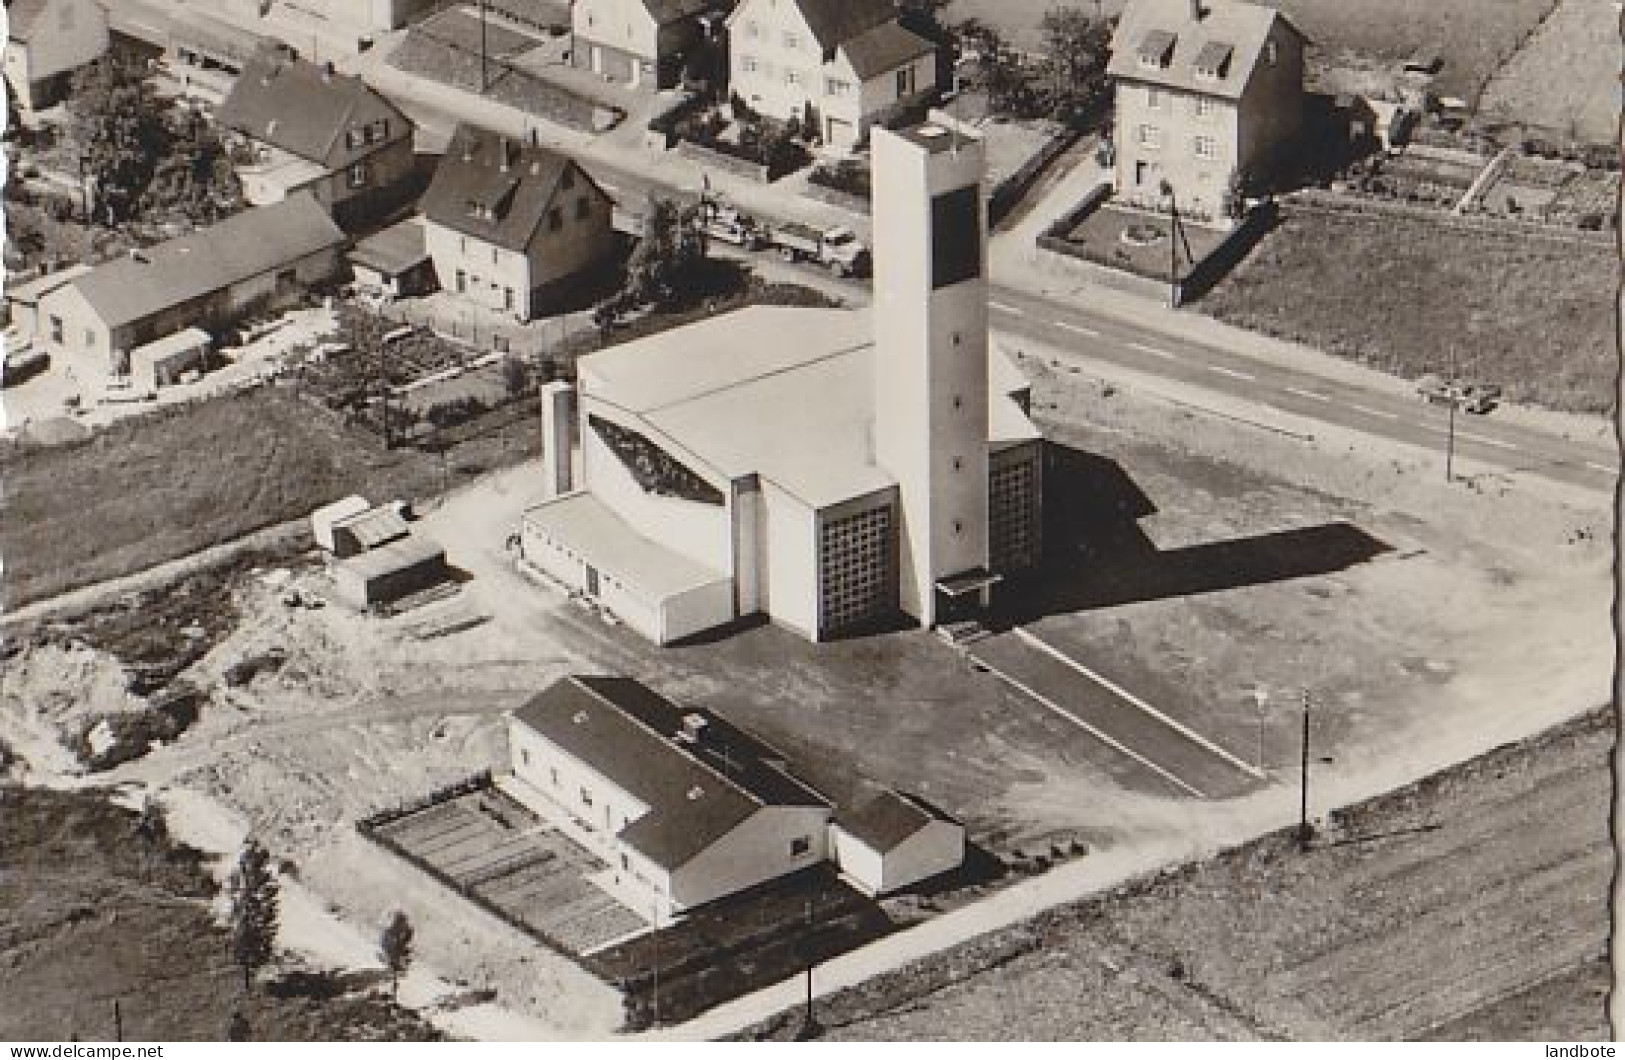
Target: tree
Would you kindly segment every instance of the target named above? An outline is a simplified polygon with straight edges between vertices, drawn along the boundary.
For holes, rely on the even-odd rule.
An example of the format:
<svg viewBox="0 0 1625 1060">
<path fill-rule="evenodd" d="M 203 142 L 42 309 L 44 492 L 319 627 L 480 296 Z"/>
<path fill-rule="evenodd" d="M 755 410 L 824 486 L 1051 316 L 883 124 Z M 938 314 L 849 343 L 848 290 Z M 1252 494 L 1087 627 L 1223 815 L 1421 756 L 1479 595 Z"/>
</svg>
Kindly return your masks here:
<svg viewBox="0 0 1625 1060">
<path fill-rule="evenodd" d="M 697 278 L 705 272 L 702 267 L 707 255 L 707 241 L 698 206 L 680 207 L 670 199 L 656 198 L 651 200 L 644 219 L 641 240 L 628 261 L 626 291 L 641 303 L 665 306 L 679 301 L 694 292 Z"/>
<path fill-rule="evenodd" d="M 1054 117 L 1066 118 L 1096 102 L 1105 92 L 1111 33 L 1110 24 L 1104 19 L 1092 17 L 1080 8 L 1063 6 L 1050 9 L 1043 15 L 1040 26 L 1050 84 L 1048 104 Z"/>
<path fill-rule="evenodd" d="M 228 885 L 232 915 L 232 955 L 243 971 L 245 992 L 250 987 L 252 975 L 271 961 L 279 919 L 279 899 L 277 882 L 271 870 L 268 851 L 256 840 L 250 839 L 243 849 Z"/>
<path fill-rule="evenodd" d="M 249 1041 L 251 1029 L 247 1019 L 241 1010 L 233 1010 L 226 1029 L 225 1040 L 231 1042 Z"/>
<path fill-rule="evenodd" d="M 131 219 L 153 175 L 157 160 L 168 153 L 169 138 L 161 104 L 145 69 L 133 59 L 111 52 L 74 73 L 68 107 L 86 171 L 96 174 L 99 207 L 109 225 Z"/>
<path fill-rule="evenodd" d="M 412 960 L 414 931 L 404 912 L 397 910 L 385 928 L 380 939 L 380 950 L 392 977 L 392 996 L 398 996 L 399 977 L 404 974 Z"/>
</svg>

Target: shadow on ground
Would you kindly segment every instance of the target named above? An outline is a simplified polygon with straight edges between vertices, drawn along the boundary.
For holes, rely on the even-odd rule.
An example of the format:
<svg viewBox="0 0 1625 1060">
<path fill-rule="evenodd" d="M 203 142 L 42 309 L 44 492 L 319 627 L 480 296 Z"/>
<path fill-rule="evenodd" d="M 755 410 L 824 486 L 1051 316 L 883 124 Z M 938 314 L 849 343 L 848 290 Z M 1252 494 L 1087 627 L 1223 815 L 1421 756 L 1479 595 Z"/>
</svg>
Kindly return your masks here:
<svg viewBox="0 0 1625 1060">
<path fill-rule="evenodd" d="M 1050 615 L 1207 593 L 1335 573 L 1359 565 L 1391 550 L 1390 546 L 1351 523 L 1340 521 L 1166 550 L 1159 549 L 1138 524 L 1157 508 L 1116 460 L 1053 443 L 1047 446 L 1045 474 L 1045 563 L 1039 572 L 1013 581 L 998 600 L 994 617 L 997 625 L 1023 624 Z"/>
</svg>

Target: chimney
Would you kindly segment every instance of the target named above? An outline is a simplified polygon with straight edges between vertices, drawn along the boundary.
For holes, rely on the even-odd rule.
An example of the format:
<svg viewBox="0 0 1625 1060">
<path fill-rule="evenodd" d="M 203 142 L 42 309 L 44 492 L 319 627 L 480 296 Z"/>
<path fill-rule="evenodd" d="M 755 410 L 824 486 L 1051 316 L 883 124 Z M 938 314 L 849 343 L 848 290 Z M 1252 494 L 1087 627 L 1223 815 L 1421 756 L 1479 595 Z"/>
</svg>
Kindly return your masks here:
<svg viewBox="0 0 1625 1060">
<path fill-rule="evenodd" d="M 560 497 L 573 491 L 572 440 L 573 422 L 575 418 L 575 389 L 569 382 L 555 380 L 542 387 L 542 404 L 544 451 L 543 457 L 546 489 L 549 497 Z"/>
<path fill-rule="evenodd" d="M 529 130 L 529 142 L 531 147 L 540 147 L 539 131 L 534 125 Z"/>
<path fill-rule="evenodd" d="M 1203 4 L 1203 0 L 1189 0 L 1190 14 L 1191 21 L 1200 22 L 1205 16 L 1206 10 Z"/>
<path fill-rule="evenodd" d="M 499 168 L 501 172 L 508 172 L 511 166 L 511 160 L 510 145 L 506 136 L 502 136 L 499 141 Z"/>
</svg>

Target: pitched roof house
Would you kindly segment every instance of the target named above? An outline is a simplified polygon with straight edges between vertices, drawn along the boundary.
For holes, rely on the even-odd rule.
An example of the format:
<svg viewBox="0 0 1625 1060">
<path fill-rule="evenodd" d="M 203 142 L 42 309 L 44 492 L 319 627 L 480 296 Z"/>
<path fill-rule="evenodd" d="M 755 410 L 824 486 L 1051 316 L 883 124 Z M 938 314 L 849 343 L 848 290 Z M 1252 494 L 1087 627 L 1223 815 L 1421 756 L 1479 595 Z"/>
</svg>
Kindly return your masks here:
<svg viewBox="0 0 1625 1060">
<path fill-rule="evenodd" d="M 729 19 L 731 89 L 758 111 L 776 119 L 812 117 L 819 135 L 829 145 L 848 148 L 863 139 L 868 129 L 921 102 L 936 91 L 936 45 L 901 25 L 894 0 L 742 0 Z"/>
<path fill-rule="evenodd" d="M 5 45 L 4 76 L 21 112 L 26 115 L 65 99 L 74 70 L 97 59 L 108 50 L 110 40 L 107 9 L 95 0 L 8 0 L 6 7 L 9 30 Z"/>
<path fill-rule="evenodd" d="M 547 818 L 571 822 L 573 833 L 611 866 L 616 890 L 640 911 L 657 910 L 661 919 L 818 863 L 826 852 L 829 801 L 788 772 L 781 755 L 712 713 L 679 706 L 631 678 L 572 676 L 555 682 L 511 715 L 509 735 L 515 794 Z"/>
<path fill-rule="evenodd" d="M 485 308 L 526 320 L 541 310 L 562 284 L 606 262 L 615 252 L 615 238 L 611 225 L 612 200 L 577 163 L 551 150 L 464 124 L 456 130 L 423 200 L 426 245 L 442 288 L 456 293 Z"/>
<path fill-rule="evenodd" d="M 1170 188 L 1180 214 L 1193 219 L 1223 222 L 1232 181 L 1250 189 L 1264 185 L 1285 163 L 1303 122 L 1303 34 L 1275 8 L 1234 0 L 1130 0 L 1114 35 L 1108 71 L 1116 83 L 1116 174 L 1119 199 L 1151 208 L 1167 208 Z"/>
<path fill-rule="evenodd" d="M 399 204 L 413 170 L 412 123 L 395 105 L 356 77 L 335 72 L 331 65 L 292 59 L 267 49 L 252 57 L 216 112 L 217 121 L 254 145 L 255 162 L 239 167 L 247 200 L 258 206 L 279 201 L 295 191 L 308 190 L 344 224 L 364 223 Z"/>
<path fill-rule="evenodd" d="M 99 357 L 103 364 L 116 365 L 122 354 L 191 326 L 213 329 L 226 326 L 254 310 L 288 304 L 308 287 L 334 278 L 345 237 L 326 212 L 309 194 L 300 194 L 275 205 L 247 210 L 208 228 L 101 264 L 42 296 L 38 311 L 41 343 L 54 354 Z"/>
<path fill-rule="evenodd" d="M 677 82 L 685 56 L 702 38 L 701 16 L 722 6 L 717 0 L 576 0 L 571 7 L 571 22 L 573 35 L 572 64 L 609 80 L 652 89 L 667 89 Z"/>
</svg>

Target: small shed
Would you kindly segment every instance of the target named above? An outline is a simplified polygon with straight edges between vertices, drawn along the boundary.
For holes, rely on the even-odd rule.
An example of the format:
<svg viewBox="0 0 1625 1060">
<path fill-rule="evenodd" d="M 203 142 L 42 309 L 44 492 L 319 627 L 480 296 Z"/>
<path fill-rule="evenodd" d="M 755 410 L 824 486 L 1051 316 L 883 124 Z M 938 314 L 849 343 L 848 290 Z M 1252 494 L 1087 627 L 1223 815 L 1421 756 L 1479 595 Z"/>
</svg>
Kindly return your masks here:
<svg viewBox="0 0 1625 1060">
<path fill-rule="evenodd" d="M 338 598 L 355 609 L 364 611 L 378 605 L 388 604 L 443 583 L 450 577 L 444 549 L 429 539 L 409 536 L 355 556 L 339 560 L 331 568 Z"/>
<path fill-rule="evenodd" d="M 399 508 L 393 505 L 383 505 L 337 519 L 331 525 L 332 551 L 337 557 L 345 558 L 378 548 L 407 536 L 410 531 Z"/>
<path fill-rule="evenodd" d="M 317 544 L 323 549 L 329 552 L 337 551 L 333 528 L 335 523 L 368 511 L 372 507 L 366 499 L 357 495 L 351 495 L 315 510 L 311 516 L 312 531 Z"/>
<path fill-rule="evenodd" d="M 916 797 L 888 788 L 861 796 L 854 804 L 838 808 L 830 827 L 830 847 L 839 869 L 857 888 L 872 896 L 891 893 L 959 867 L 964 861 L 965 841 L 964 827 Z"/>
<path fill-rule="evenodd" d="M 178 384 L 187 372 L 194 371 L 200 375 L 207 369 L 209 355 L 213 342 L 209 333 L 197 327 L 190 327 L 136 348 L 130 354 L 129 370 L 132 378 L 138 386 L 151 389 Z"/>
<path fill-rule="evenodd" d="M 410 218 L 360 241 L 347 255 L 356 285 L 364 290 L 393 298 L 415 296 L 430 293 L 436 287 L 436 275 L 426 245 L 425 231 L 420 218 Z"/>
</svg>

